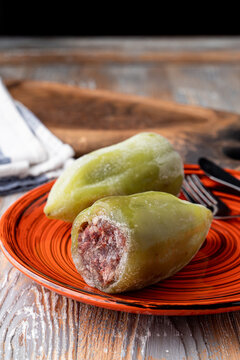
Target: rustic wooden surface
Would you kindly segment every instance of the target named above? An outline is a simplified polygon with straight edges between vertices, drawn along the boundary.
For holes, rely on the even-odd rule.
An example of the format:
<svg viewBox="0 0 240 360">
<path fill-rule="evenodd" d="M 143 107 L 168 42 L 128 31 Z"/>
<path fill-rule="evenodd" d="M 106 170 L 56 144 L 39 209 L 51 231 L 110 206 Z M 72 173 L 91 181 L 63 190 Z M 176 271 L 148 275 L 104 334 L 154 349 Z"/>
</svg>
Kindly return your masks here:
<svg viewBox="0 0 240 360">
<path fill-rule="evenodd" d="M 77 156 L 81 155 L 104 146 L 112 145 L 142 131 L 155 131 L 167 137 L 182 156 L 185 162 L 196 163 L 199 155 L 208 156 L 225 166 L 236 166 L 237 162 L 226 156 L 224 149 L 238 146 L 239 142 L 236 138 L 236 133 L 240 134 L 240 116 L 236 114 L 193 106 L 180 104 L 163 100 L 114 93 L 104 90 L 96 90 L 82 89 L 64 84 L 34 81 L 8 82 L 8 87 L 14 98 L 20 101 L 34 112 L 45 124 L 51 131 L 63 141 L 73 146 Z"/>
<path fill-rule="evenodd" d="M 38 285 L 13 268 L 0 252 L 0 359 L 57 359 L 83 359 L 116 360 L 120 359 L 175 360 L 236 360 L 240 358 L 240 312 L 208 316 L 172 317 L 135 315 L 105 310 L 81 304 L 56 294 Z M 152 97 L 233 112 L 240 112 L 240 65 L 239 61 L 240 39 L 167 40 L 147 39 L 134 41 L 128 40 L 95 40 L 91 41 L 75 39 L 36 39 L 0 40 L 0 75 L 6 80 L 42 80 L 63 82 L 91 89 L 99 88 L 126 93 Z M 1 214 L 19 195 L 0 198 Z M 233 145 L 239 144 L 239 134 L 234 130 L 229 132 Z M 228 159 L 229 164 L 235 168 L 239 166 L 239 162 Z"/>
</svg>

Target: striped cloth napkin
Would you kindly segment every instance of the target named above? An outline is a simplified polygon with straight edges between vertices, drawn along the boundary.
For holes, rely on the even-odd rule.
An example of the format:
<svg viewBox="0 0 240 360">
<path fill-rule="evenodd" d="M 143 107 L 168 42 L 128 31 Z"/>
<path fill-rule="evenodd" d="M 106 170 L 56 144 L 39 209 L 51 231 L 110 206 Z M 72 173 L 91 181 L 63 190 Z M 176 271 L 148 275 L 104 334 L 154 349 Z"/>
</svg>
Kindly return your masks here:
<svg viewBox="0 0 240 360">
<path fill-rule="evenodd" d="M 63 170 L 73 162 L 74 150 L 70 145 L 63 143 L 47 129 L 35 115 L 21 103 L 13 100 L 0 78 L 0 196 L 7 195 L 28 190 L 57 177 L 63 172 Z"/>
</svg>

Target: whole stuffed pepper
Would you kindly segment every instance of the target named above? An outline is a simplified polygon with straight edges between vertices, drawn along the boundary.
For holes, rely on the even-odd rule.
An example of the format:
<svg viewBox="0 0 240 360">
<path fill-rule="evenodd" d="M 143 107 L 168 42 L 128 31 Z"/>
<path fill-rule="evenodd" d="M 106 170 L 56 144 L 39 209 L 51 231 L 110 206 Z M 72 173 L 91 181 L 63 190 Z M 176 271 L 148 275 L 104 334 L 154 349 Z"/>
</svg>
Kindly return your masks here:
<svg viewBox="0 0 240 360">
<path fill-rule="evenodd" d="M 143 288 L 148 285 L 153 284 L 174 274 L 186 265 L 198 251 L 204 241 L 210 227 L 212 219 L 211 211 L 200 205 L 192 204 L 177 198 L 173 195 L 159 192 L 147 192 L 128 196 L 112 196 L 97 201 L 90 207 L 81 212 L 74 221 L 72 229 L 72 257 L 76 268 L 87 284 L 107 293 L 116 293 Z"/>
<path fill-rule="evenodd" d="M 44 211 L 48 217 L 60 219 L 72 222 L 79 212 L 93 204 L 97 200 L 106 196 L 115 195 L 127 195 L 151 190 L 158 191 L 162 191 L 176 195 L 179 193 L 183 178 L 183 164 L 179 155 L 173 148 L 167 139 L 155 133 L 140 133 L 118 144 L 97 150 L 82 157 L 77 160 L 61 175 L 52 188 L 46 205 Z"/>
</svg>

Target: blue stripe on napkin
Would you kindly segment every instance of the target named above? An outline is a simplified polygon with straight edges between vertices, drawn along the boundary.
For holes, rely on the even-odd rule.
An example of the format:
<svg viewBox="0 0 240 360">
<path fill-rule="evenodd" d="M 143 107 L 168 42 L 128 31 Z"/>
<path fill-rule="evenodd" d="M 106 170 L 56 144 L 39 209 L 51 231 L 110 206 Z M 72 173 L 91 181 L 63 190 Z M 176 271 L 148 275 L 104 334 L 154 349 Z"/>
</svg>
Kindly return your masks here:
<svg viewBox="0 0 240 360">
<path fill-rule="evenodd" d="M 35 177 L 29 176 L 20 180 L 18 177 L 9 177 L 1 178 L 0 181 L 0 196 L 8 195 L 14 193 L 26 191 L 35 187 L 51 180 L 46 175 L 42 175 Z"/>
<path fill-rule="evenodd" d="M 2 164 L 6 164 L 11 162 L 11 161 L 10 157 L 6 157 L 3 153 L 0 147 L 0 165 Z"/>
</svg>

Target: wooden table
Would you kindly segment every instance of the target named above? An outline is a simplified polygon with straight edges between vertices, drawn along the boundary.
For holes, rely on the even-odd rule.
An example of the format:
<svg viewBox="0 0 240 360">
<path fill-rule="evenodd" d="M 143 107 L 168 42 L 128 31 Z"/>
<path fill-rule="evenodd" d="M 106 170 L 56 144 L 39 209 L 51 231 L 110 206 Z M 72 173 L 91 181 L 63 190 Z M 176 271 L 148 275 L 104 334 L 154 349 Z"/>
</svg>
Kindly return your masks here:
<svg viewBox="0 0 240 360">
<path fill-rule="evenodd" d="M 0 359 L 39 359 L 54 359 L 115 360 L 119 359 L 176 360 L 201 360 L 240 359 L 240 312 L 215 315 L 180 317 L 150 316 L 130 314 L 106 310 L 82 304 L 54 293 L 38 285 L 11 266 L 0 252 Z M 136 94 L 229 111 L 240 112 L 240 38 L 200 39 L 126 39 L 39 39 L 2 39 L 0 41 L 0 76 L 7 80 L 28 79 L 57 81 L 92 89 L 101 88 L 119 92 Z M 18 198 L 19 194 L 0 198 L 0 206 L 1 214 L 14 201 Z M 232 160 L 231 167 L 235 168 L 239 167 L 239 162 Z"/>
</svg>

